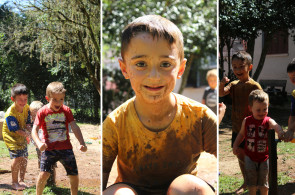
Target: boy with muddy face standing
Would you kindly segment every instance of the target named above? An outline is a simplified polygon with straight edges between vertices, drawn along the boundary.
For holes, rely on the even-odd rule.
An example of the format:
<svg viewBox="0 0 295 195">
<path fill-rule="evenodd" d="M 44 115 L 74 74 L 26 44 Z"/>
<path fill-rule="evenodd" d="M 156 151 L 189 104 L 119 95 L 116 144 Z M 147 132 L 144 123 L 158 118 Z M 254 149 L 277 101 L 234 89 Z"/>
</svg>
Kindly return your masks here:
<svg viewBox="0 0 295 195">
<path fill-rule="evenodd" d="M 176 80 L 180 78 L 184 72 L 186 61 L 184 57 L 182 34 L 175 24 L 164 18 L 153 15 L 148 15 L 136 19 L 125 28 L 122 35 L 121 53 L 122 59 L 119 60 L 121 70 L 125 78 L 129 79 L 136 96 L 127 101 L 107 116 L 103 124 L 103 188 L 105 189 L 113 163 L 117 156 L 118 168 L 118 176 L 114 185 L 107 188 L 103 194 L 113 194 L 117 193 L 130 194 L 173 194 L 177 193 L 184 194 L 194 193 L 205 194 L 215 194 L 207 183 L 196 177 L 196 163 L 202 151 L 216 155 L 216 149 L 217 122 L 216 115 L 206 106 L 178 94 L 172 92 L 175 86 Z"/>
</svg>

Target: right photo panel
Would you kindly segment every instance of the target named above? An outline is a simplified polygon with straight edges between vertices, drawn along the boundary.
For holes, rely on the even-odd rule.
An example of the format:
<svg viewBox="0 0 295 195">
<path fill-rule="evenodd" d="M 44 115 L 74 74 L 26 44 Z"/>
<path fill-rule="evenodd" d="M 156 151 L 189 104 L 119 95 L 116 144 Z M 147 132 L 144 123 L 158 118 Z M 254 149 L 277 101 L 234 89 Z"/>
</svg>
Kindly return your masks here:
<svg viewBox="0 0 295 195">
<path fill-rule="evenodd" d="M 295 194 L 295 172 L 294 165 L 295 143 L 294 133 L 295 129 L 295 43 L 294 35 L 295 20 L 295 2 L 285 0 L 259 1 L 229 0 L 219 0 L 219 7 L 219 86 L 219 189 L 219 194 L 284 194 L 288 195 Z"/>
</svg>

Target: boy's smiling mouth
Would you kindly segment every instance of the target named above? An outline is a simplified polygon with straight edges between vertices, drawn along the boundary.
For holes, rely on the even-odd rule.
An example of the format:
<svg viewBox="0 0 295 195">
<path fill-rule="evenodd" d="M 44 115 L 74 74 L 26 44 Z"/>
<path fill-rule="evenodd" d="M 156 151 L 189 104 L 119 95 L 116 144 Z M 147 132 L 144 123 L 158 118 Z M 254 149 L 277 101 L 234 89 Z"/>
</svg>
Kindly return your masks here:
<svg viewBox="0 0 295 195">
<path fill-rule="evenodd" d="M 144 89 L 145 88 L 150 91 L 157 91 L 161 90 L 164 86 L 150 86 L 144 85 Z"/>
</svg>

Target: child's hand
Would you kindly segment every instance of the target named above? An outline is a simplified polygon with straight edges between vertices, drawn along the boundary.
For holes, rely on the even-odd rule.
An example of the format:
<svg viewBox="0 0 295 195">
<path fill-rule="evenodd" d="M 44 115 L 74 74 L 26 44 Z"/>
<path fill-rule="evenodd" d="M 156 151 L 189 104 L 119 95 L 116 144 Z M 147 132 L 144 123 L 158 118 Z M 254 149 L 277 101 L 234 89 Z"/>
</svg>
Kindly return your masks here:
<svg viewBox="0 0 295 195">
<path fill-rule="evenodd" d="M 87 150 L 87 146 L 85 145 L 80 145 L 79 150 L 83 152 L 86 152 Z"/>
<path fill-rule="evenodd" d="M 288 130 L 284 135 L 284 141 L 287 142 L 291 141 L 294 137 L 294 132 L 292 130 L 288 129 Z"/>
<path fill-rule="evenodd" d="M 238 147 L 233 147 L 233 154 L 236 155 L 240 152 L 239 151 Z"/>
<path fill-rule="evenodd" d="M 38 144 L 38 147 L 41 152 L 45 150 L 47 148 L 48 148 L 47 144 L 45 143 L 40 142 L 42 143 Z"/>
<path fill-rule="evenodd" d="M 228 78 L 228 77 L 225 76 L 220 82 L 220 84 L 224 85 L 230 81 Z"/>
<path fill-rule="evenodd" d="M 286 139 L 284 138 L 285 136 L 285 132 L 284 131 L 280 131 L 278 134 L 278 138 L 282 140 Z"/>
</svg>

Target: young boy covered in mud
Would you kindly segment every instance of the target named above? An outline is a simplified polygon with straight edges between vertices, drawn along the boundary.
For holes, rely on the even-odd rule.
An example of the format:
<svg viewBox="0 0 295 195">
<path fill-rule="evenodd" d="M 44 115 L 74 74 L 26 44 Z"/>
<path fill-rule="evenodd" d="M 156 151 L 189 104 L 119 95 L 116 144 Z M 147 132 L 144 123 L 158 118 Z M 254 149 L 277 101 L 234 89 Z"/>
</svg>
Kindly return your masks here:
<svg viewBox="0 0 295 195">
<path fill-rule="evenodd" d="M 173 194 L 177 193 L 182 194 L 215 194 L 207 183 L 195 176 L 197 161 L 203 151 L 216 155 L 217 117 L 209 108 L 202 104 L 171 91 L 175 88 L 176 79 L 180 79 L 185 69 L 186 60 L 184 56 L 182 34 L 175 24 L 165 18 L 154 15 L 148 15 L 137 18 L 126 27 L 122 34 L 120 68 L 125 78 L 129 79 L 136 96 L 128 100 L 107 116 L 103 124 L 103 184 L 104 194 Z M 106 188 L 109 175 L 116 156 L 118 165 L 118 176 L 114 185 Z"/>
</svg>

